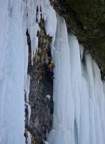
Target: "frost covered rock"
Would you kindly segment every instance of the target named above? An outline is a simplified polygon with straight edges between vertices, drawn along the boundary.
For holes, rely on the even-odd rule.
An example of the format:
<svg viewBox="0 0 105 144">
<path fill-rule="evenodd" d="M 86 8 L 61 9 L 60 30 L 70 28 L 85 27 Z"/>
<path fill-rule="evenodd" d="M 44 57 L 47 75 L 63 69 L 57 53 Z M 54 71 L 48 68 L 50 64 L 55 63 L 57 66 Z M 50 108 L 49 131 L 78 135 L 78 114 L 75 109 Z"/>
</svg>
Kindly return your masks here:
<svg viewBox="0 0 105 144">
<path fill-rule="evenodd" d="M 46 97 L 49 101 L 51 98 L 51 96 L 50 95 L 46 95 Z"/>
</svg>

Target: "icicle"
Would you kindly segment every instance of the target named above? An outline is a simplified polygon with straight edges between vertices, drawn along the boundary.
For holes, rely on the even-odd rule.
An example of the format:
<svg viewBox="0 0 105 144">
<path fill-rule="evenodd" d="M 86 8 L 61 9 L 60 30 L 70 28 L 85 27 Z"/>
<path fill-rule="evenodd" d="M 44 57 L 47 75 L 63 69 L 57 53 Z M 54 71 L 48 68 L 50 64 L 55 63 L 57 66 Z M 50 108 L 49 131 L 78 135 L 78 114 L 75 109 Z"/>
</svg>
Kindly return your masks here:
<svg viewBox="0 0 105 144">
<path fill-rule="evenodd" d="M 63 19 L 58 16 L 57 17 L 57 30 L 53 47 L 55 47 L 53 50 L 53 57 L 55 64 L 55 68 L 54 73 L 55 77 L 54 82 L 54 92 L 53 97 L 54 101 L 53 128 L 49 134 L 48 139 L 49 144 L 66 144 L 64 143 L 73 144 L 104 144 L 105 142 L 105 124 L 104 120 L 105 112 L 105 82 L 102 82 L 101 77 L 100 71 L 96 63 L 95 62 L 89 54 L 85 55 L 84 56 L 84 60 L 82 64 L 82 62 L 84 50 L 83 51 L 83 46 L 79 45 L 78 41 L 76 37 L 72 35 L 68 37 L 67 38 L 67 33 L 66 26 Z"/>
<path fill-rule="evenodd" d="M 45 28 L 47 35 L 51 36 L 51 37 L 55 36 L 56 32 L 56 28 L 57 22 L 55 10 L 51 7 L 53 6 L 48 6 L 50 7 L 46 7 L 46 15 Z"/>
<path fill-rule="evenodd" d="M 73 114 L 74 116 L 73 109 L 73 100 L 70 101 L 71 98 L 72 100 L 71 92 L 71 88 L 70 90 L 71 85 L 71 81 L 69 76 L 70 74 L 70 53 L 69 48 L 67 31 L 65 21 L 59 17 L 58 16 L 56 39 L 55 44 L 54 46 L 56 47 L 55 52 L 53 56 L 53 58 L 55 62 L 55 71 L 54 90 L 54 96 L 53 94 L 54 100 L 54 114 L 53 129 L 49 135 L 48 140 L 49 144 L 57 144 L 72 143 L 73 135 L 69 133 L 71 132 L 69 131 L 73 131 L 73 118 L 74 120 Z M 68 116 L 68 112 L 69 110 L 70 114 Z M 61 30 L 62 28 L 62 32 Z M 66 60 L 66 64 L 65 62 Z M 59 82 L 59 86 L 58 84 Z"/>
<path fill-rule="evenodd" d="M 40 23 L 41 18 L 44 19 L 45 24 L 45 28 L 47 35 L 52 36 L 50 37 L 54 37 L 56 32 L 56 23 L 57 25 L 56 15 L 55 11 L 50 4 L 49 0 L 39 0 L 33 1 L 35 0 L 30 0 L 27 5 L 28 9 L 28 29 L 31 41 L 31 61 L 33 66 L 33 59 L 35 55 L 36 51 L 36 50 L 38 47 L 38 39 L 37 35 L 38 31 L 40 31 L 39 23 Z"/>
<path fill-rule="evenodd" d="M 25 143 L 24 136 L 24 48 L 25 46 L 23 34 L 22 20 L 23 16 L 21 12 L 21 0 L 17 1 L 12 1 L 5 0 L 5 2 L 3 1 L 4 2 L 1 1 L 0 15 L 0 19 L 2 19 L 0 26 L 1 27 L 0 32 L 0 72 L 2 76 L 2 80 L 0 77 L 0 91 L 2 87 L 2 90 L 0 96 L 1 97 L 0 108 L 0 143 L 5 144 L 16 144 L 20 143 L 24 144 Z"/>
</svg>

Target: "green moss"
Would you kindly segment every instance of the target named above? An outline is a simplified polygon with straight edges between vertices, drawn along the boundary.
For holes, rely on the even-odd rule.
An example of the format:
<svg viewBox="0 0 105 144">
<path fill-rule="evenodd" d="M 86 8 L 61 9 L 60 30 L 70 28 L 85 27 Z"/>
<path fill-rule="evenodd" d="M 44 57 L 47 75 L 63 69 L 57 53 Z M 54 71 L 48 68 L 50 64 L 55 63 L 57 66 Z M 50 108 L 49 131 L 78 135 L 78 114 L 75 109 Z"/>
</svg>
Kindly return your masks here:
<svg viewBox="0 0 105 144">
<path fill-rule="evenodd" d="M 105 59 L 105 2 L 103 2 L 100 0 L 61 0 L 59 2 L 56 0 L 52 0 L 53 2 L 54 7 L 59 14 L 65 19 L 67 24 L 69 33 L 71 33 L 77 36 L 79 40 L 80 44 L 81 42 L 89 52 L 97 62 L 104 71 L 105 69 L 105 63 L 104 65 Z"/>
<path fill-rule="evenodd" d="M 105 3 L 100 2 L 102 1 L 88 0 L 68 0 L 67 3 L 68 1 L 71 7 L 72 5 L 73 10 L 76 12 L 77 16 L 83 27 L 83 30 L 79 31 L 78 30 L 75 32 L 80 42 L 81 42 L 86 46 L 88 50 L 95 59 L 102 69 L 105 70 Z"/>
</svg>

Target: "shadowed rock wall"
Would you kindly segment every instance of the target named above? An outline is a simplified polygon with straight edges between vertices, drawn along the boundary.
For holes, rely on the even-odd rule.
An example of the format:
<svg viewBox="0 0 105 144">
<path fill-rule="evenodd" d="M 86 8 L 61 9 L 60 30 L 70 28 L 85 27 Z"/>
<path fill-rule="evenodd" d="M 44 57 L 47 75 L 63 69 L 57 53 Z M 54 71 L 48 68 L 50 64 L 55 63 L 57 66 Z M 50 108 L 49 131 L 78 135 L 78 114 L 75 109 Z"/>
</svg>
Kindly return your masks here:
<svg viewBox="0 0 105 144">
<path fill-rule="evenodd" d="M 80 43 L 81 43 L 85 46 L 86 50 L 90 53 L 97 62 L 100 67 L 101 67 L 102 71 L 105 71 L 105 62 L 104 64 L 105 58 L 105 1 L 103 0 L 64 0 L 66 1 L 60 0 L 52 0 L 51 2 L 56 10 L 61 16 L 65 18 L 68 28 L 69 33 L 75 34 L 78 38 Z"/>
</svg>

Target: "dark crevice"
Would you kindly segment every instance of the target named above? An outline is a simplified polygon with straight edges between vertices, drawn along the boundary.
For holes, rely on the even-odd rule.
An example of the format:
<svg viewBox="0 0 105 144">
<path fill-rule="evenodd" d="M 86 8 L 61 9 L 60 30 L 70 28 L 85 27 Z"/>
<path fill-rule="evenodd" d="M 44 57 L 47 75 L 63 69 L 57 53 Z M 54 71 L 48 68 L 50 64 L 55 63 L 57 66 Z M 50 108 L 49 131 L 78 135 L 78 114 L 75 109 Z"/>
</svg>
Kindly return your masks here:
<svg viewBox="0 0 105 144">
<path fill-rule="evenodd" d="M 25 144 L 28 144 L 28 132 L 30 132 L 30 130 L 28 122 L 29 120 L 28 119 L 29 115 L 28 106 L 28 102 L 26 94 L 26 92 L 24 92 L 25 108 L 25 129 L 24 134 L 25 140 Z M 29 74 L 29 70 L 31 65 L 31 56 L 30 58 L 31 54 L 31 43 L 30 36 L 28 30 L 26 32 L 27 41 L 28 49 L 29 56 L 28 54 L 29 58 L 27 59 L 29 60 L 28 63 L 28 72 Z"/>
<path fill-rule="evenodd" d="M 29 53 L 31 53 L 31 42 L 30 35 L 28 31 L 28 28 L 26 32 L 27 39 L 28 49 Z"/>
<path fill-rule="evenodd" d="M 30 36 L 28 30 L 27 30 L 26 34 L 27 38 L 27 42 L 29 49 L 29 56 L 28 73 L 31 77 L 30 87 L 29 102 L 29 103 L 31 107 L 31 113 L 30 122 L 28 126 L 27 122 L 28 115 L 27 106 L 25 108 L 25 118 L 26 116 L 25 125 L 26 129 L 25 134 L 26 140 L 27 142 L 27 135 L 26 131 L 28 131 L 31 133 L 32 139 L 32 144 L 43 144 L 43 142 L 46 138 L 46 134 L 50 131 L 52 126 L 53 110 L 53 81 L 52 76 L 48 76 L 47 71 L 47 65 L 50 57 L 51 60 L 51 44 L 52 38 L 47 35 L 44 28 L 44 22 L 42 19 L 39 25 L 40 27 L 40 33 L 39 31 L 37 35 L 39 40 L 38 47 L 38 49 L 36 53 L 35 57 L 33 61 L 33 65 L 31 65 L 31 43 Z M 48 95 L 52 98 L 47 98 L 47 96 Z M 38 8 L 37 11 L 38 13 Z M 40 10 L 41 12 L 41 9 Z"/>
</svg>

